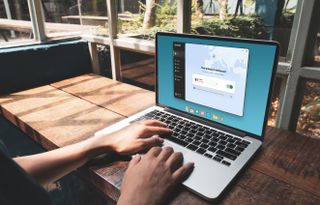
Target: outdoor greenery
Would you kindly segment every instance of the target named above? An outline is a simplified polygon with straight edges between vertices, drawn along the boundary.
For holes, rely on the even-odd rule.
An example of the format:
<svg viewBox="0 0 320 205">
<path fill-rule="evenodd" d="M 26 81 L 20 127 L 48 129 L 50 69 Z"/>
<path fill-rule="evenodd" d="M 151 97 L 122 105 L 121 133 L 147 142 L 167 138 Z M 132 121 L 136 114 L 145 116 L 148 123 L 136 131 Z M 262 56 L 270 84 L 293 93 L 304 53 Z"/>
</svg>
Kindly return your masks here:
<svg viewBox="0 0 320 205">
<path fill-rule="evenodd" d="M 208 19 L 200 20 L 196 20 L 192 21 L 192 33 L 199 34 L 211 35 L 226 36 L 235 37 L 254 38 L 263 39 L 267 37 L 267 33 L 262 21 L 258 16 L 252 15 L 245 15 L 241 16 L 236 16 L 238 17 L 228 16 L 226 19 L 222 20 L 215 16 L 211 17 Z"/>
<path fill-rule="evenodd" d="M 144 14 L 144 13 L 146 9 L 146 5 L 140 2 L 140 7 L 141 13 L 137 15 L 132 15 L 132 21 L 119 21 L 119 28 L 120 33 L 126 33 L 137 34 L 142 35 L 143 38 L 148 39 L 153 39 L 155 35 L 156 32 L 161 31 L 175 32 L 176 30 L 177 25 L 176 18 L 176 3 L 172 5 L 167 1 L 165 1 L 162 5 L 158 4 L 156 4 L 155 14 L 156 18 L 155 20 L 155 24 L 152 28 L 146 29 L 143 28 Z"/>
<path fill-rule="evenodd" d="M 192 23 L 191 33 L 195 34 L 214 35 L 237 37 L 254 38 L 266 38 L 266 30 L 261 19 L 255 15 L 227 16 L 224 20 L 220 20 L 219 16 L 208 16 L 200 17 L 197 15 L 195 15 L 195 4 L 193 4 L 193 8 Z M 140 2 L 141 13 L 137 15 L 132 15 L 133 21 L 119 21 L 120 33 L 125 34 L 135 34 L 145 39 L 153 39 L 156 32 L 161 31 L 176 32 L 176 2 L 172 5 L 166 1 L 161 5 L 156 4 L 156 11 L 155 9 L 156 16 L 155 25 L 149 29 L 143 29 L 144 12 L 146 8 L 144 4 Z"/>
</svg>

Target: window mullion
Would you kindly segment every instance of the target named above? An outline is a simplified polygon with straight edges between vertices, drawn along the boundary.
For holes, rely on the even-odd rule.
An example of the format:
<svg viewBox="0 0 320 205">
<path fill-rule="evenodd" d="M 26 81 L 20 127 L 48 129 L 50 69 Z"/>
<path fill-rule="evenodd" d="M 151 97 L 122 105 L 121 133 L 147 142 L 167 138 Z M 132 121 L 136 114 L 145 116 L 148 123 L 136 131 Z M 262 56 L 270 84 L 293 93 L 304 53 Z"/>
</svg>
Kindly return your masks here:
<svg viewBox="0 0 320 205">
<path fill-rule="evenodd" d="M 38 41 L 43 42 L 47 40 L 46 32 L 45 31 L 44 16 L 42 11 L 41 0 L 28 0 L 28 1 L 30 16 L 32 24 L 34 37 L 36 41 Z"/>
</svg>

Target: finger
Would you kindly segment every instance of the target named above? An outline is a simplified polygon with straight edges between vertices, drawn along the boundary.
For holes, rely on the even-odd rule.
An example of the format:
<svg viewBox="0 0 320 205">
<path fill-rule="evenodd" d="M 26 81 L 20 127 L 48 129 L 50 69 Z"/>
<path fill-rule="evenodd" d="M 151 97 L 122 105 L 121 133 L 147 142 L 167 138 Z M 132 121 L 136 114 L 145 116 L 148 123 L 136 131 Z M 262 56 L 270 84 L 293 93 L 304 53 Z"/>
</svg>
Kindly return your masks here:
<svg viewBox="0 0 320 205">
<path fill-rule="evenodd" d="M 143 147 L 148 148 L 150 148 L 156 146 L 161 146 L 163 144 L 164 140 L 163 138 L 159 137 L 159 135 L 155 135 L 151 136 L 153 137 L 147 138 L 142 139 Z"/>
<path fill-rule="evenodd" d="M 194 168 L 194 163 L 190 162 L 182 166 L 173 173 L 172 177 L 176 184 L 177 183 L 181 183 L 187 179 L 190 175 L 192 172 Z"/>
<path fill-rule="evenodd" d="M 155 147 L 151 148 L 147 153 L 146 156 L 152 157 L 150 156 L 154 157 L 157 157 L 160 153 L 162 149 L 159 147 Z"/>
<path fill-rule="evenodd" d="M 183 158 L 183 156 L 181 152 L 176 152 L 172 154 L 168 159 L 166 163 L 168 164 L 172 172 L 172 173 L 182 166 Z"/>
<path fill-rule="evenodd" d="M 141 159 L 141 156 L 138 154 L 134 156 L 133 157 L 130 162 L 128 166 L 128 168 L 129 168 L 139 163 Z"/>
<path fill-rule="evenodd" d="M 167 161 L 167 159 L 171 156 L 174 151 L 173 148 L 169 147 L 164 147 L 158 157 L 159 159 L 163 161 Z"/>
<path fill-rule="evenodd" d="M 167 127 L 167 124 L 162 122 L 158 120 L 147 120 L 143 121 L 144 126 L 145 125 L 154 126 Z"/>
<path fill-rule="evenodd" d="M 143 132 L 142 137 L 147 137 L 155 135 L 163 135 L 168 134 L 172 132 L 172 130 L 168 128 L 162 127 L 146 126 L 148 127 L 145 127 Z"/>
</svg>

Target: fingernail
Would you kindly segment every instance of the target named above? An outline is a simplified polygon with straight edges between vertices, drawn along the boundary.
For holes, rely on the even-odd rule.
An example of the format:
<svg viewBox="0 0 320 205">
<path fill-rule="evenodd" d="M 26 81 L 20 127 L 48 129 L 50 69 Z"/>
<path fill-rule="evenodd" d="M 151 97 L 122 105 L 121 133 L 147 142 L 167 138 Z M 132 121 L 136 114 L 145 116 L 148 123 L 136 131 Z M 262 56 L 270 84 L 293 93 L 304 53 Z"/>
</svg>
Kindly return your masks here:
<svg viewBox="0 0 320 205">
<path fill-rule="evenodd" d="M 162 144 L 164 141 L 165 140 L 159 137 L 159 140 Z"/>
<path fill-rule="evenodd" d="M 136 154 L 131 157 L 133 158 L 140 157 L 140 154 Z"/>
</svg>

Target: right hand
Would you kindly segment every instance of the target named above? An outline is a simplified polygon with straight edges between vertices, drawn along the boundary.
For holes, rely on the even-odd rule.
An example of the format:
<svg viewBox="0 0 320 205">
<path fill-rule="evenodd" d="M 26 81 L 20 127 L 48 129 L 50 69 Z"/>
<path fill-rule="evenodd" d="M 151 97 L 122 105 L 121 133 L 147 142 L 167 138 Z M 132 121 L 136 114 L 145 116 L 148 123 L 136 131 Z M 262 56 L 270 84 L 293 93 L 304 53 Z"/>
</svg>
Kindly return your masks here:
<svg viewBox="0 0 320 205">
<path fill-rule="evenodd" d="M 132 159 L 126 172 L 121 187 L 121 195 L 118 202 L 118 205 L 123 205 L 127 204 L 136 205 L 158 205 L 163 204 L 175 186 L 184 181 L 191 173 L 194 167 L 194 163 L 187 163 L 183 166 L 183 157 L 182 153 L 174 152 L 172 148 L 168 147 L 162 148 L 158 147 L 154 147 L 145 155 L 141 157 L 140 154 Z"/>
</svg>

